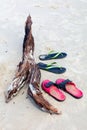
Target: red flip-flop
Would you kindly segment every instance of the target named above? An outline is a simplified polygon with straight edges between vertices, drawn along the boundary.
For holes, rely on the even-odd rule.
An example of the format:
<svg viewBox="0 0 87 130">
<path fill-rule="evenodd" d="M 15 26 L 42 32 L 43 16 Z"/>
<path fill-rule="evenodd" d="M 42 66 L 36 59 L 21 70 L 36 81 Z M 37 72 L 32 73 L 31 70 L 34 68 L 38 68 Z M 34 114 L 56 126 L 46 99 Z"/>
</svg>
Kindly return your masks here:
<svg viewBox="0 0 87 130">
<path fill-rule="evenodd" d="M 83 92 L 79 89 L 76 87 L 75 83 L 74 83 L 68 79 L 64 80 L 66 79 L 58 79 L 57 78 L 56 83 L 58 87 L 59 88 L 63 90 L 71 95 L 76 98 L 81 98 L 83 96 Z"/>
<path fill-rule="evenodd" d="M 66 97 L 65 96 L 61 90 L 56 87 L 56 84 L 48 80 L 45 80 L 43 81 L 41 86 L 43 90 L 54 98 L 59 101 L 64 101 Z"/>
</svg>

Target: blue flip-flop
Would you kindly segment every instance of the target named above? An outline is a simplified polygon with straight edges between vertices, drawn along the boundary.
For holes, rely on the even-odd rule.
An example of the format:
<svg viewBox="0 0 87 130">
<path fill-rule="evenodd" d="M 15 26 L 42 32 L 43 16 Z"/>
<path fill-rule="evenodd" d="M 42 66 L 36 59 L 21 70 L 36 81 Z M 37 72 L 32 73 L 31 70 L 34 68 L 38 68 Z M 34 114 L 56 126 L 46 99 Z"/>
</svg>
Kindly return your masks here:
<svg viewBox="0 0 87 130">
<path fill-rule="evenodd" d="M 45 60 L 58 59 L 64 58 L 68 55 L 64 52 L 57 52 L 51 51 L 47 54 L 45 54 L 39 55 L 39 59 L 41 60 Z"/>
<path fill-rule="evenodd" d="M 57 62 L 54 62 L 50 64 L 45 64 L 41 62 L 40 62 L 36 65 L 38 65 L 40 69 L 50 72 L 57 74 L 61 74 L 65 72 L 66 70 L 66 68 L 57 66 L 56 63 Z"/>
</svg>

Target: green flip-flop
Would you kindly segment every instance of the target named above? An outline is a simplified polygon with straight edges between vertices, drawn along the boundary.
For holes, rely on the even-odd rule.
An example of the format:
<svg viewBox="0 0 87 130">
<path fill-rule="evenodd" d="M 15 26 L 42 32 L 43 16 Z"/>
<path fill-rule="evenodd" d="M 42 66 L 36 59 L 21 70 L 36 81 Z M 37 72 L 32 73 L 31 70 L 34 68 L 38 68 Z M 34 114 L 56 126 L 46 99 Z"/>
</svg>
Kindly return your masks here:
<svg viewBox="0 0 87 130">
<path fill-rule="evenodd" d="M 36 65 L 38 65 L 40 69 L 50 72 L 57 74 L 60 74 L 65 72 L 66 70 L 66 68 L 58 66 L 57 66 L 56 62 L 54 62 L 50 64 L 45 64 L 41 62 L 40 62 Z"/>
<path fill-rule="evenodd" d="M 39 55 L 39 59 L 41 60 L 45 60 L 58 59 L 64 58 L 68 55 L 64 52 L 57 52 L 51 51 L 47 54 L 45 54 Z"/>
</svg>

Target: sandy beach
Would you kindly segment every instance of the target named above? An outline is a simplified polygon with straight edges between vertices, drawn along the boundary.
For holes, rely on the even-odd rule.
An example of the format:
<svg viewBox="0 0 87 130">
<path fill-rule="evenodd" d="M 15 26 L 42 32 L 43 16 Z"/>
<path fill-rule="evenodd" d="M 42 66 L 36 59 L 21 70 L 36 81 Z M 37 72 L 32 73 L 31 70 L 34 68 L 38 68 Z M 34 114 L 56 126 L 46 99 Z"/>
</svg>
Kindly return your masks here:
<svg viewBox="0 0 87 130">
<path fill-rule="evenodd" d="M 86 84 L 87 75 L 86 71 L 87 71 L 87 30 L 87 0 L 30 0 L 32 1 L 26 0 L 4 0 L 0 2 L 0 6 L 1 4 L 0 11 L 0 130 L 87 130 L 87 122 L 86 124 L 87 118 L 87 82 Z M 65 93 L 66 97 L 66 100 L 62 102 L 58 102 L 46 93 L 40 88 L 45 98 L 59 110 L 63 113 L 60 115 L 51 115 L 48 113 L 41 111 L 33 101 L 31 98 L 27 98 L 27 86 L 24 86 L 16 97 L 13 98 L 9 103 L 5 103 L 4 91 L 7 89 L 11 82 L 14 77 L 16 69 L 18 64 L 21 60 L 22 56 L 22 48 L 24 35 L 24 31 L 25 23 L 26 19 L 29 14 L 31 15 L 33 23 L 32 28 L 32 33 L 34 37 L 35 45 L 35 54 L 34 52 L 36 63 L 40 62 L 38 56 L 41 54 L 48 53 L 48 51 L 53 50 L 60 52 L 67 52 L 67 57 L 63 59 L 44 61 L 44 63 L 50 63 L 56 61 L 59 65 L 64 67 L 67 69 L 65 73 L 61 74 L 54 74 L 41 70 L 41 82 L 46 79 L 48 79 L 54 82 L 59 78 L 63 78 L 72 80 L 77 86 L 77 87 L 83 91 L 83 97 L 80 99 L 76 99 L 69 95 L 70 94 Z"/>
</svg>

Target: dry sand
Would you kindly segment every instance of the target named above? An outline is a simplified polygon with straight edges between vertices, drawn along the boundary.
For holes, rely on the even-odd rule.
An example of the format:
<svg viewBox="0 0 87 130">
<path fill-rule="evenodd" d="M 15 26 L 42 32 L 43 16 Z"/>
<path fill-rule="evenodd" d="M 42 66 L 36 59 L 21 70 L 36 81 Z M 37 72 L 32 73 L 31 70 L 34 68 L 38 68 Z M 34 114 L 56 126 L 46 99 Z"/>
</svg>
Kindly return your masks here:
<svg viewBox="0 0 87 130">
<path fill-rule="evenodd" d="M 0 130 L 58 130 L 87 130 L 87 81 L 86 83 L 87 75 L 87 35 L 87 0 L 29 0 L 4 0 L 0 2 Z M 50 50 L 63 51 L 69 55 L 64 59 L 60 60 L 56 60 L 58 64 L 67 68 L 67 71 L 63 74 L 57 75 L 43 71 L 41 71 L 42 76 L 41 81 L 45 79 L 49 79 L 54 81 L 58 78 L 68 78 L 76 83 L 77 86 L 83 91 L 84 95 L 80 100 L 76 99 L 65 93 L 67 99 L 63 102 L 59 102 L 55 100 L 44 92 L 43 93 L 45 98 L 60 110 L 62 111 L 62 115 L 51 115 L 47 113 L 41 111 L 30 98 L 26 100 L 27 91 L 27 87 L 25 86 L 13 100 L 6 104 L 4 98 L 4 92 L 11 82 L 14 76 L 16 69 L 17 64 L 21 61 L 22 53 L 22 46 L 24 34 L 24 27 L 26 18 L 30 14 L 32 17 L 33 23 L 32 30 L 35 41 L 35 57 L 37 62 L 39 62 L 38 58 L 39 54 L 46 53 Z M 50 63 L 53 61 L 48 61 L 44 63 Z"/>
</svg>

